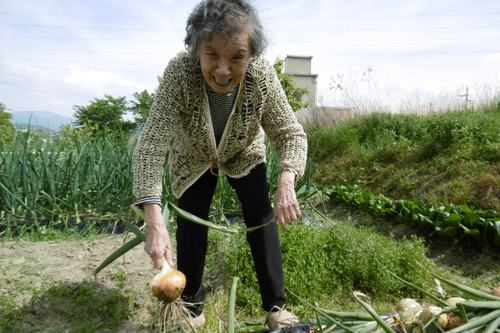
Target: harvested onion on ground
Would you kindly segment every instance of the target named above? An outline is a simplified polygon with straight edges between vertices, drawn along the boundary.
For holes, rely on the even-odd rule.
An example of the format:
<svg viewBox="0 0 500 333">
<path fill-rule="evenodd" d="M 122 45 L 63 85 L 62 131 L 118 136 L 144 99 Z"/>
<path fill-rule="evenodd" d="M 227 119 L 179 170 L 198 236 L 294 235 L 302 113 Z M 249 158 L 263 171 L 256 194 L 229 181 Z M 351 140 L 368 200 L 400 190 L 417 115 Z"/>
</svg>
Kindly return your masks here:
<svg viewBox="0 0 500 333">
<path fill-rule="evenodd" d="M 184 274 L 180 271 L 172 267 L 164 260 L 162 267 L 159 273 L 154 276 L 150 282 L 150 289 L 154 295 L 160 300 L 164 302 L 169 303 L 177 299 L 181 294 L 184 288 L 186 283 L 186 279 Z"/>
<path fill-rule="evenodd" d="M 407 327 L 419 317 L 422 311 L 422 307 L 415 299 L 409 298 L 403 298 L 397 305 L 397 310 L 401 315 L 399 318 L 401 324 L 405 328 Z"/>
<path fill-rule="evenodd" d="M 418 308 L 422 308 L 422 307 L 415 299 L 409 298 L 403 298 L 397 305 L 397 311 L 400 312 L 404 312 L 411 308 L 415 308 L 414 307 Z"/>
<path fill-rule="evenodd" d="M 433 317 L 438 316 L 434 321 L 435 325 L 443 329 L 446 327 L 448 323 L 448 319 L 447 315 L 443 313 L 441 314 L 442 310 L 440 307 L 436 306 L 425 306 L 421 314 L 421 320 L 425 323 L 427 323 L 433 319 Z"/>
<path fill-rule="evenodd" d="M 450 306 L 454 307 L 459 303 L 467 301 L 464 298 L 460 297 L 451 297 L 446 300 L 446 303 Z"/>
</svg>

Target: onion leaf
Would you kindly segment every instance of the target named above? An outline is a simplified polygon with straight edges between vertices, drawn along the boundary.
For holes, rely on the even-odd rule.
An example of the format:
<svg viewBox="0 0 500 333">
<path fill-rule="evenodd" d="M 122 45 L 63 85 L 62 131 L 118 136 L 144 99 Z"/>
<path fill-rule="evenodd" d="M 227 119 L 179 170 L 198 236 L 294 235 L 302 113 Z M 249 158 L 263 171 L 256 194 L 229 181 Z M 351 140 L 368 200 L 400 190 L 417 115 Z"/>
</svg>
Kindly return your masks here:
<svg viewBox="0 0 500 333">
<path fill-rule="evenodd" d="M 368 312 L 386 333 L 396 333 L 383 318 L 379 316 L 371 306 L 367 303 L 361 300 L 360 297 L 368 297 L 364 294 L 359 292 L 354 292 L 353 294 L 356 299 Z"/>
</svg>

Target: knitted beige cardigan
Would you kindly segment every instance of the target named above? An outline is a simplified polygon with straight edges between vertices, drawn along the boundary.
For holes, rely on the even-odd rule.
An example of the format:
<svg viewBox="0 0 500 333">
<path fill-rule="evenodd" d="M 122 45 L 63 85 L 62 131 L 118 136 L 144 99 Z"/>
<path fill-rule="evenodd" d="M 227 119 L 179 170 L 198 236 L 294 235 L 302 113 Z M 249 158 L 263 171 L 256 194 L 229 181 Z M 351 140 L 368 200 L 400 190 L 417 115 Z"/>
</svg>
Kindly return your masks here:
<svg viewBox="0 0 500 333">
<path fill-rule="evenodd" d="M 187 51 L 183 51 L 170 61 L 158 88 L 154 102 L 140 138 L 135 148 L 133 158 L 134 194 L 137 199 L 153 196 L 161 196 L 165 161 L 167 154 L 172 190 L 177 198 L 216 162 L 220 171 L 233 178 L 239 178 L 246 175 L 257 165 L 265 161 L 264 133 L 273 142 L 280 160 L 280 168 L 291 170 L 299 177 L 303 175 L 306 162 L 307 142 L 302 126 L 298 122 L 289 104 L 272 65 L 262 57 L 253 60 L 240 84 L 237 97 L 219 145 L 216 145 L 205 86 L 199 62 L 194 60 Z"/>
</svg>

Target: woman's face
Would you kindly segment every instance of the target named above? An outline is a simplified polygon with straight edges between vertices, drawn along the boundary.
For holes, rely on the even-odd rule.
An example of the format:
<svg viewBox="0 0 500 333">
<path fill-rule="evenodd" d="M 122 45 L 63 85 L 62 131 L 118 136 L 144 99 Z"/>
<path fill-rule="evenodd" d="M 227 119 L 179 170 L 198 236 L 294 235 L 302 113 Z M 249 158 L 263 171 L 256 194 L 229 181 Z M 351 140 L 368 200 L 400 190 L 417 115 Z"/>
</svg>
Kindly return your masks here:
<svg viewBox="0 0 500 333">
<path fill-rule="evenodd" d="M 204 78 L 208 85 L 217 93 L 227 93 L 240 83 L 252 59 L 250 45 L 250 32 L 248 28 L 228 38 L 219 33 L 215 33 L 210 41 L 202 43 L 198 53 L 200 60 L 201 67 Z"/>
</svg>

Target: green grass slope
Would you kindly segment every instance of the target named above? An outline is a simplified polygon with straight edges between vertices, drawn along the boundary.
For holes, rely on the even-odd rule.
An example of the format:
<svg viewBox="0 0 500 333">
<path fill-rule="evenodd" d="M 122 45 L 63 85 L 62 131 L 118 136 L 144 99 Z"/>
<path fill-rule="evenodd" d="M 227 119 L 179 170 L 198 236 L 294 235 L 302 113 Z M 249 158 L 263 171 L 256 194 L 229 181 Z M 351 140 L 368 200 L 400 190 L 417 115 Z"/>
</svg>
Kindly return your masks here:
<svg viewBox="0 0 500 333">
<path fill-rule="evenodd" d="M 485 209 L 500 210 L 500 101 L 497 100 L 488 107 L 477 111 L 460 111 L 422 116 L 418 115 L 375 113 L 360 117 L 333 127 L 320 127 L 308 132 L 310 155 L 320 168 L 315 177 L 317 183 L 325 186 L 333 184 L 358 185 L 374 193 L 397 199 L 460 205 L 464 204 L 476 209 Z"/>
</svg>

